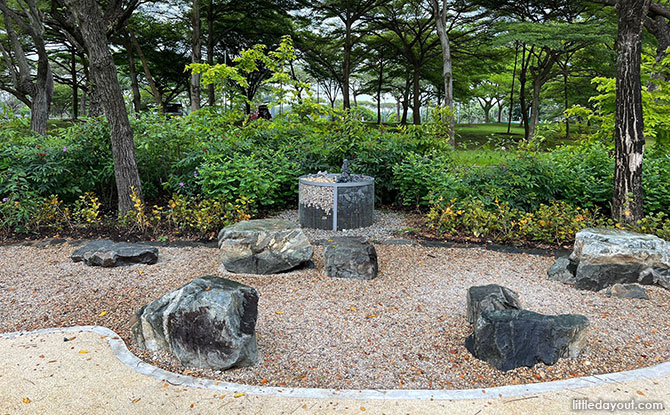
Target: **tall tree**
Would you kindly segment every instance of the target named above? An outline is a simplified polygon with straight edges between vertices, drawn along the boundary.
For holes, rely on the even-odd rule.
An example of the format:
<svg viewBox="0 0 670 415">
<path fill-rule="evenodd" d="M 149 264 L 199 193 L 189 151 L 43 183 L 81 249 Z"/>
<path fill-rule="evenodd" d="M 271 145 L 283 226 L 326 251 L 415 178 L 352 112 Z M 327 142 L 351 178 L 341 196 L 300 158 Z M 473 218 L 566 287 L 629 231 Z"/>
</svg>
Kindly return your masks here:
<svg viewBox="0 0 670 415">
<path fill-rule="evenodd" d="M 0 48 L 11 83 L 0 82 L 0 88 L 11 93 L 28 105 L 31 109 L 31 130 L 42 135 L 46 134 L 47 128 L 47 123 L 54 85 L 51 67 L 44 37 L 45 29 L 42 17 L 42 13 L 38 8 L 35 0 L 18 0 L 17 3 L 21 11 L 10 8 L 6 0 L 0 0 L 0 7 L 4 20 L 4 27 L 10 45 L 6 48 L 0 41 Z M 23 32 L 31 39 L 34 46 L 34 50 L 26 50 L 20 39 Z M 28 57 L 33 53 L 37 55 L 37 68 L 34 74 Z M 17 30 L 18 27 L 22 33 Z"/>
<path fill-rule="evenodd" d="M 342 82 L 343 108 L 347 109 L 351 108 L 350 99 L 350 81 L 352 69 L 352 52 L 355 45 L 360 39 L 361 33 L 357 28 L 357 26 L 365 16 L 383 2 L 380 0 L 319 0 L 307 2 L 320 13 L 323 20 L 334 18 L 339 20 L 343 28 L 342 45 L 343 56 L 341 72 Z"/>
<path fill-rule="evenodd" d="M 449 9 L 449 0 L 431 0 L 431 6 L 436 24 L 436 30 L 440 41 L 442 57 L 442 71 L 444 86 L 443 90 L 444 96 L 444 104 L 451 112 L 449 123 L 449 140 L 452 147 L 455 148 L 455 127 L 454 108 L 453 85 L 453 70 L 451 49 L 447 24 L 447 20 Z"/>
<path fill-rule="evenodd" d="M 161 93 L 158 89 L 155 82 L 151 71 L 149 67 L 149 63 L 145 56 L 141 47 L 133 31 L 134 30 L 129 30 L 129 34 L 132 45 L 137 53 L 139 57 L 143 67 L 146 78 L 148 82 L 156 104 L 156 106 L 161 113 L 164 113 L 165 111 L 163 99 Z"/>
<path fill-rule="evenodd" d="M 191 37 L 191 63 L 202 63 L 202 42 L 201 38 L 202 32 L 201 28 L 200 5 L 200 0 L 192 0 L 191 21 L 192 30 Z M 191 76 L 190 90 L 191 104 L 191 112 L 200 109 L 201 103 L 201 89 L 200 85 L 201 79 L 201 74 L 192 71 Z"/>
<path fill-rule="evenodd" d="M 101 10 L 96 0 L 65 0 L 69 11 L 78 24 L 88 54 L 91 75 L 102 99 L 102 104 L 110 129 L 114 168 L 118 198 L 118 211 L 121 216 L 134 209 L 132 197 L 133 193 L 141 198 L 142 190 L 136 162 L 133 135 L 125 105 L 123 94 L 119 85 L 117 72 L 108 43 L 105 20 Z"/>
<path fill-rule="evenodd" d="M 378 8 L 375 18 L 375 32 L 381 39 L 385 40 L 398 51 L 405 60 L 410 70 L 413 118 L 413 123 L 417 125 L 421 124 L 421 76 L 423 67 L 435 57 L 440 54 L 440 49 L 437 47 L 440 41 L 438 37 L 434 35 L 434 17 L 431 9 L 426 7 L 425 3 L 418 0 L 408 1 L 395 0 L 386 2 Z M 393 33 L 395 37 L 389 37 L 387 32 Z"/>
<path fill-rule="evenodd" d="M 642 30 L 645 18 L 650 6 L 650 0 L 618 0 L 616 6 L 618 17 L 618 31 L 616 44 L 617 54 L 615 144 L 615 173 L 612 212 L 614 218 L 625 223 L 632 224 L 643 217 L 642 165 L 645 142 L 640 73 L 642 42 Z"/>
</svg>

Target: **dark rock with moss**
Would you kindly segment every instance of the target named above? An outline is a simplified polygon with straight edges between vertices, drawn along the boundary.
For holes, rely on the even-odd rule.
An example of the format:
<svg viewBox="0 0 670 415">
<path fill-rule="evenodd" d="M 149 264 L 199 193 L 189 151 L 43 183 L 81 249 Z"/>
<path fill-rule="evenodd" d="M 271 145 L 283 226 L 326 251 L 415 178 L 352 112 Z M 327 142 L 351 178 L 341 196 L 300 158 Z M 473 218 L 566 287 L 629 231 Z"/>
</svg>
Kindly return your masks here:
<svg viewBox="0 0 670 415">
<path fill-rule="evenodd" d="M 559 358 L 572 357 L 577 357 L 585 347 L 587 342 L 587 331 L 589 324 L 587 317 L 580 315 L 569 314 L 554 316 L 544 315 L 526 310 L 504 310 L 485 311 L 481 313 L 475 323 L 473 334 L 466 338 L 466 347 L 477 358 L 485 361 L 500 370 L 505 371 L 524 366 L 531 367 L 540 362 L 550 365 L 555 364 Z"/>
<path fill-rule="evenodd" d="M 254 274 L 272 274 L 290 270 L 310 261 L 313 254 L 313 248 L 303 231 L 288 221 L 275 219 L 261 219 L 257 220 L 242 221 L 224 228 L 220 231 L 218 238 L 221 251 L 222 263 L 227 272 Z"/>
<path fill-rule="evenodd" d="M 167 294 L 139 310 L 131 329 L 133 338 L 138 346 L 151 351 L 164 350 L 173 353 L 183 365 L 217 370 L 254 365 L 258 360 L 255 330 L 257 315 L 258 294 L 255 289 L 228 279 L 212 276 L 206 276 L 194 280 L 175 291 Z"/>
<path fill-rule="evenodd" d="M 141 264 L 155 264 L 158 260 L 158 248 L 143 244 L 120 242 L 115 242 L 108 240 L 101 240 L 87 243 L 84 247 L 75 250 L 71 257 L 74 262 L 84 262 L 90 266 L 114 267 L 124 265 L 140 263 Z"/>
<path fill-rule="evenodd" d="M 495 284 L 489 284 L 489 285 L 469 287 L 467 295 L 467 318 L 470 323 L 475 323 L 482 312 L 489 311 L 511 309 L 521 309 L 521 306 L 518 294 L 514 291 L 502 286 Z"/>
<path fill-rule="evenodd" d="M 324 258 L 326 272 L 328 276 L 339 278 L 351 278 L 365 280 L 370 280 L 376 278 L 378 271 L 378 267 L 377 254 L 375 248 L 363 238 L 353 237 L 336 237 L 327 241 L 325 245 Z"/>
</svg>

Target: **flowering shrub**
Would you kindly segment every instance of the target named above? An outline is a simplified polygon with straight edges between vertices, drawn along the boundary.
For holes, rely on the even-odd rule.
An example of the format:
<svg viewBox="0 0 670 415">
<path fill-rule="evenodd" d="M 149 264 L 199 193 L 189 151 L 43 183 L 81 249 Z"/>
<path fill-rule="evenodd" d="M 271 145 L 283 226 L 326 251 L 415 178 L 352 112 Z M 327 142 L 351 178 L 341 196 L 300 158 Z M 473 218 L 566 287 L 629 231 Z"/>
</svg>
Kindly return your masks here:
<svg viewBox="0 0 670 415">
<path fill-rule="evenodd" d="M 564 202 L 554 202 L 547 205 L 541 205 L 535 212 L 526 212 L 510 207 L 509 203 L 496 201 L 494 209 L 485 207 L 481 201 L 472 201 L 460 203 L 455 200 L 448 201 L 438 200 L 433 206 L 428 214 L 428 225 L 441 235 L 452 236 L 473 236 L 498 242 L 510 242 L 514 243 L 531 242 L 555 245 L 568 243 L 572 242 L 577 231 L 588 226 L 596 226 L 599 222 L 597 212 L 577 207 L 573 207 Z"/>
</svg>

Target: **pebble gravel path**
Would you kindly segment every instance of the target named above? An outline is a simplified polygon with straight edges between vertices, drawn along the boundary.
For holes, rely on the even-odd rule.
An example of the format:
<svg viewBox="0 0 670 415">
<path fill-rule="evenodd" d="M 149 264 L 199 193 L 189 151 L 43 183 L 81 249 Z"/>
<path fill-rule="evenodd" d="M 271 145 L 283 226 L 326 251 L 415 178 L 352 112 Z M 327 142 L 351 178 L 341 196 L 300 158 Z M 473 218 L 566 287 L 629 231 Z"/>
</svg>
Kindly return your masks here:
<svg viewBox="0 0 670 415">
<path fill-rule="evenodd" d="M 314 387 L 348 389 L 437 389 L 476 388 L 546 381 L 632 369 L 656 364 L 670 359 L 670 292 L 656 287 L 648 288 L 650 300 L 611 299 L 603 294 L 578 290 L 546 279 L 546 271 L 554 259 L 548 256 L 490 251 L 480 247 L 433 248 L 404 244 L 376 244 L 379 260 L 379 276 L 371 281 L 332 279 L 324 275 L 323 248 L 315 246 L 314 268 L 271 276 L 230 275 L 220 271 L 219 251 L 211 247 L 162 247 L 157 265 L 138 265 L 109 269 L 89 267 L 68 259 L 76 244 L 42 246 L 0 245 L 0 332 L 78 325 L 102 325 L 116 331 L 127 342 L 132 352 L 149 362 L 172 371 L 226 381 L 282 387 Z M 220 372 L 183 367 L 167 353 L 151 353 L 137 349 L 130 338 L 129 321 L 138 308 L 204 274 L 225 276 L 255 287 L 260 295 L 257 331 L 260 361 L 256 366 Z M 581 358 L 561 360 L 553 366 L 540 365 L 501 372 L 472 357 L 464 346 L 464 339 L 472 330 L 465 317 L 467 287 L 497 282 L 518 291 L 524 308 L 547 314 L 583 313 L 591 320 L 589 348 Z M 375 227 L 350 232 L 378 240 L 395 237 L 393 231 L 407 226 L 399 213 L 379 213 Z M 307 231 L 309 239 L 314 240 L 330 237 L 327 231 Z M 290 220 L 296 212 L 285 212 L 281 216 Z"/>
</svg>

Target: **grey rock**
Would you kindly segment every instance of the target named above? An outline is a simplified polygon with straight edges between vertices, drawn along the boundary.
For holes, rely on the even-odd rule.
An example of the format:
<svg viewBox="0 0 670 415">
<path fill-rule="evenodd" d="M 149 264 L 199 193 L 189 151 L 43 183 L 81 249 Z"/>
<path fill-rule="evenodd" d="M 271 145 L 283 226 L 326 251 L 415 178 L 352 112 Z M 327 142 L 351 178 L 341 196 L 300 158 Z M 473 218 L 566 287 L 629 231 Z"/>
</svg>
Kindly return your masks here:
<svg viewBox="0 0 670 415">
<path fill-rule="evenodd" d="M 564 283 L 573 284 L 575 283 L 575 273 L 578 265 L 567 256 L 556 258 L 555 263 L 551 266 L 547 272 L 548 278 L 555 281 Z"/>
<path fill-rule="evenodd" d="M 555 364 L 559 358 L 570 357 L 577 357 L 586 346 L 589 321 L 585 316 L 570 314 L 554 316 L 548 316 L 525 310 L 496 310 L 482 312 L 476 322 L 473 334 L 466 339 L 466 347 L 477 358 L 485 361 L 500 370 L 505 371 L 524 366 L 530 367 L 540 362 L 550 365 Z"/>
<path fill-rule="evenodd" d="M 370 280 L 376 278 L 378 271 L 378 262 L 375 247 L 362 238 L 352 237 L 338 237 L 330 239 L 325 245 L 324 259 L 327 276 L 341 278 L 352 278 L 364 280 Z"/>
<path fill-rule="evenodd" d="M 285 220 L 267 219 L 242 221 L 222 229 L 218 236 L 222 257 L 222 263 L 227 272 L 257 274 L 271 274 L 290 270 L 310 260 L 313 254 L 313 248 L 302 230 Z"/>
<path fill-rule="evenodd" d="M 350 170 L 349 163 L 348 159 L 344 159 L 342 164 L 341 173 L 338 175 L 337 180 L 338 183 L 347 183 L 352 181 L 352 175 Z"/>
<path fill-rule="evenodd" d="M 597 291 L 618 283 L 637 283 L 645 285 L 656 284 L 670 290 L 670 244 L 662 239 L 652 235 L 642 234 L 620 230 L 611 230 L 588 228 L 577 233 L 573 252 L 570 256 L 570 260 L 578 264 L 575 274 L 575 288 Z"/>
<path fill-rule="evenodd" d="M 620 298 L 635 299 L 643 299 L 648 300 L 649 298 L 644 288 L 637 284 L 616 284 L 606 290 L 607 295 L 616 297 Z"/>
<path fill-rule="evenodd" d="M 211 276 L 206 276 L 194 280 L 175 291 L 167 294 L 139 310 L 131 330 L 133 338 L 139 347 L 152 351 L 163 350 L 173 353 L 183 365 L 217 370 L 254 365 L 258 360 L 255 330 L 257 315 L 258 294 L 255 289 L 228 279 Z"/>
<path fill-rule="evenodd" d="M 158 248 L 149 245 L 129 243 L 122 242 L 118 243 L 108 240 L 88 242 L 85 246 L 74 251 L 70 258 L 75 262 L 84 262 L 90 266 L 112 267 L 137 263 L 146 264 L 155 264 L 158 260 Z"/>
<path fill-rule="evenodd" d="M 496 284 L 469 287 L 467 295 L 467 319 L 472 324 L 476 322 L 481 312 L 488 311 L 511 309 L 521 309 L 521 306 L 518 294 L 512 290 Z"/>
</svg>

